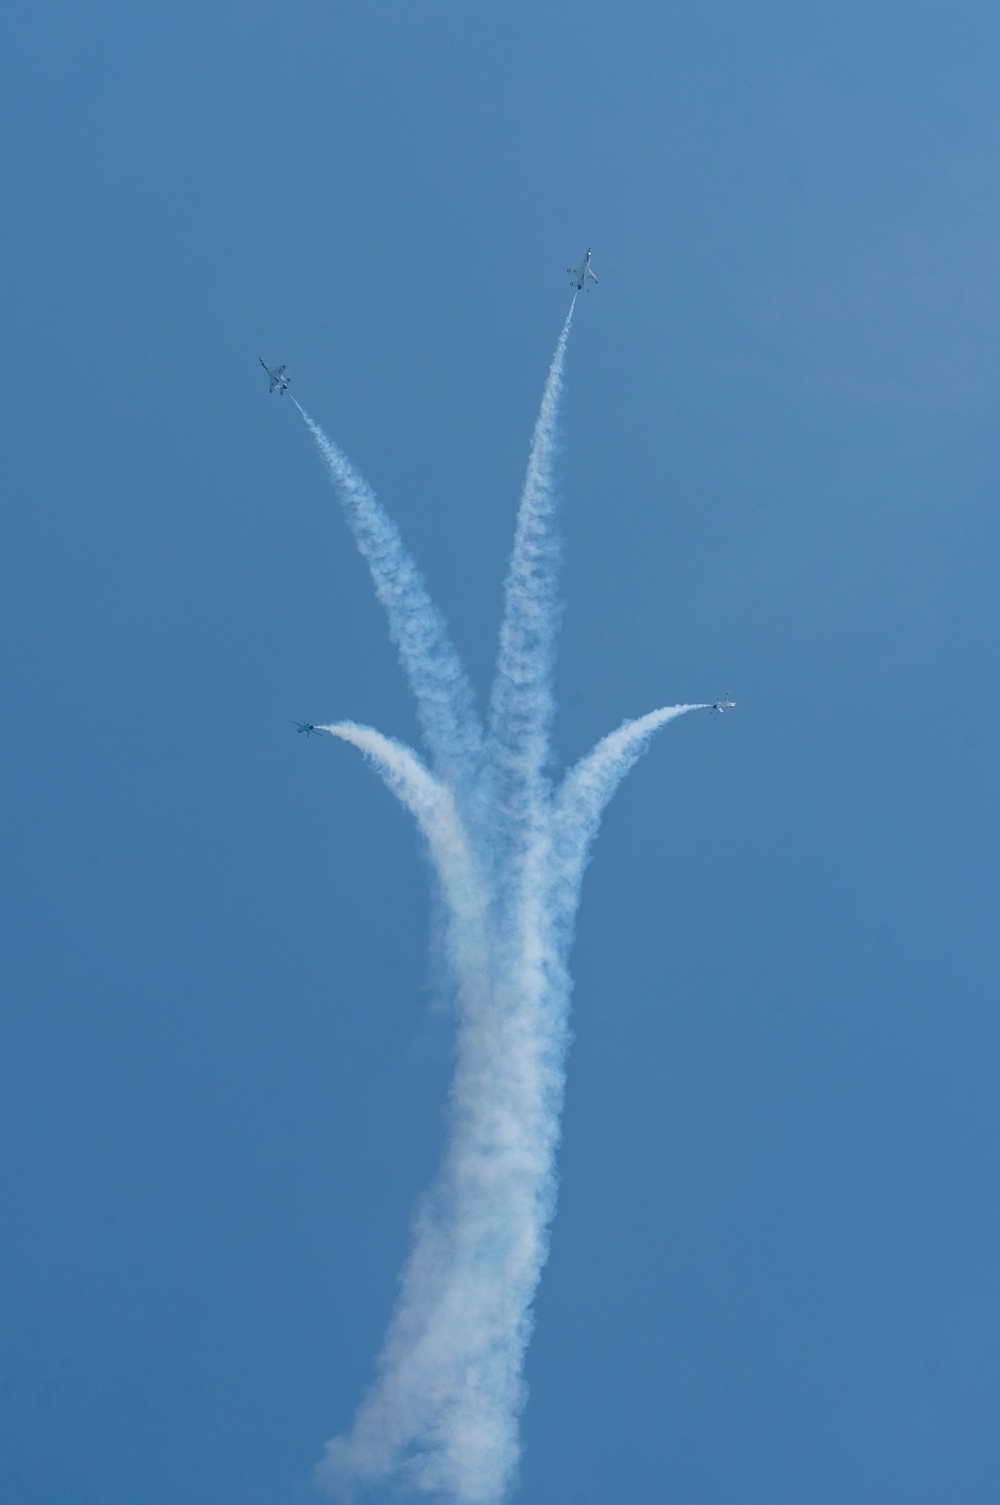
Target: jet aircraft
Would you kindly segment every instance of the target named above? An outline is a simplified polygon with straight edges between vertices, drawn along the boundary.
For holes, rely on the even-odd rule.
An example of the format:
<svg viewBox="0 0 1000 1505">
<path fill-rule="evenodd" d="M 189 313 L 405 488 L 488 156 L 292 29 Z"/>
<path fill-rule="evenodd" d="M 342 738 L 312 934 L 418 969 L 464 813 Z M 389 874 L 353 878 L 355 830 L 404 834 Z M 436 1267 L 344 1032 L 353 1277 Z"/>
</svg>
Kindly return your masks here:
<svg viewBox="0 0 1000 1505">
<path fill-rule="evenodd" d="M 726 695 L 712 703 L 710 710 L 712 716 L 719 716 L 729 709 L 735 708 L 735 702 L 728 698 L 730 693 L 726 691 Z"/>
<path fill-rule="evenodd" d="M 286 368 L 284 364 L 276 368 L 272 368 L 259 357 L 261 363 L 269 377 L 269 394 L 277 390 L 283 395 L 290 383 L 290 378 L 285 375 Z"/>
<path fill-rule="evenodd" d="M 308 737 L 313 734 L 318 734 L 321 729 L 313 724 L 309 723 L 300 724 L 296 723 L 298 733 L 304 733 Z"/>
<path fill-rule="evenodd" d="M 571 277 L 573 286 L 579 291 L 589 291 L 590 282 L 597 286 L 598 279 L 591 269 L 591 250 L 589 247 L 581 266 L 568 268 L 567 271 Z"/>
</svg>

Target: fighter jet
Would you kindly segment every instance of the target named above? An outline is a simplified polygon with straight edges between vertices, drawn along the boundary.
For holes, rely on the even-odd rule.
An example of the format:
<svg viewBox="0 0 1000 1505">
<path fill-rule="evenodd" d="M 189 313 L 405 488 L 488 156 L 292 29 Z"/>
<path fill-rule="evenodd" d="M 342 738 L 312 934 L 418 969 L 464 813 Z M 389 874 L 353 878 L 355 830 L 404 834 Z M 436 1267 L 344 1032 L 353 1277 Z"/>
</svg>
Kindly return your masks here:
<svg viewBox="0 0 1000 1505">
<path fill-rule="evenodd" d="M 597 286 L 598 279 L 591 269 L 591 250 L 589 247 L 581 266 L 568 268 L 567 271 L 571 277 L 572 285 L 579 291 L 588 291 L 591 283 Z"/>
<path fill-rule="evenodd" d="M 284 364 L 276 368 L 272 368 L 259 357 L 261 363 L 269 377 L 269 394 L 277 390 L 283 395 L 290 383 L 290 378 L 285 375 L 286 368 Z"/>
<path fill-rule="evenodd" d="M 308 723 L 302 724 L 296 723 L 298 733 L 304 733 L 308 737 L 313 734 L 318 734 L 321 729 L 313 724 Z"/>
<path fill-rule="evenodd" d="M 728 709 L 735 708 L 735 702 L 728 698 L 730 692 L 726 692 L 726 695 L 712 703 L 710 710 L 712 717 L 721 716 Z"/>
</svg>

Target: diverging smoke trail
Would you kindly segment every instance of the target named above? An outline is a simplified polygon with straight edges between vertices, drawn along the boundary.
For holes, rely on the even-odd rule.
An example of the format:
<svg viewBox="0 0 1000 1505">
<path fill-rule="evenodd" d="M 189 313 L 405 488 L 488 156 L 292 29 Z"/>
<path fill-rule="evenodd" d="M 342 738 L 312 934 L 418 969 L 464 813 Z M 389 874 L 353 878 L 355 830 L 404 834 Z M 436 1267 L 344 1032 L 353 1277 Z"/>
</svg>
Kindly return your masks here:
<svg viewBox="0 0 1000 1505">
<path fill-rule="evenodd" d="M 654 734 L 668 722 L 691 711 L 710 708 L 700 703 L 661 708 L 636 719 L 627 720 L 605 737 L 566 774 L 554 800 L 550 819 L 551 841 L 551 902 L 548 912 L 552 924 L 571 931 L 578 903 L 584 870 L 605 809 L 613 794 L 647 748 Z"/>
<path fill-rule="evenodd" d="M 560 547 L 554 524 L 556 501 L 554 470 L 565 355 L 576 302 L 574 294 L 550 367 L 532 439 L 526 476 L 517 517 L 514 543 L 504 590 L 504 613 L 500 631 L 496 674 L 490 698 L 488 749 L 496 816 L 506 827 L 507 842 L 523 847 L 542 802 L 554 704 L 552 678 L 559 613 L 557 594 Z"/>
<path fill-rule="evenodd" d="M 460 788 L 471 781 L 480 759 L 482 738 L 469 679 L 449 636 L 442 615 L 430 597 L 420 573 L 405 548 L 398 529 L 379 503 L 373 489 L 340 449 L 296 401 L 297 406 L 316 443 L 337 492 L 360 551 L 369 566 L 377 596 L 388 617 L 390 632 L 415 697 L 422 730 L 436 768 Z"/>
<path fill-rule="evenodd" d="M 558 615 L 553 465 L 563 364 L 573 311 L 571 306 L 550 370 L 533 439 L 508 579 L 486 755 L 482 758 L 467 679 L 399 535 L 351 465 L 306 415 L 369 565 L 420 708 L 434 772 L 406 745 L 347 720 L 323 728 L 359 748 L 416 820 L 435 870 L 446 915 L 443 937 L 456 1006 L 456 1059 L 443 1164 L 414 1221 L 413 1246 L 373 1383 L 348 1434 L 329 1442 L 318 1476 L 339 1491 L 391 1482 L 462 1505 L 499 1505 L 514 1478 L 520 1454 L 518 1419 L 524 1402 L 523 1359 L 533 1324 L 532 1303 L 548 1250 L 548 1230 L 555 1207 L 556 1171 L 571 988 L 567 962 L 584 867 L 606 803 L 660 726 L 696 706 L 669 707 L 625 724 L 600 742 L 553 791 L 546 773 L 553 706 L 552 674 Z"/>
<path fill-rule="evenodd" d="M 349 721 L 316 727 L 358 748 L 405 807 L 411 812 L 425 841 L 440 887 L 447 914 L 450 954 L 462 958 L 464 972 L 468 974 L 473 963 L 477 972 L 485 975 L 487 960 L 485 949 L 487 888 L 476 854 L 467 835 L 451 789 L 433 775 L 412 748 L 369 727 Z"/>
</svg>

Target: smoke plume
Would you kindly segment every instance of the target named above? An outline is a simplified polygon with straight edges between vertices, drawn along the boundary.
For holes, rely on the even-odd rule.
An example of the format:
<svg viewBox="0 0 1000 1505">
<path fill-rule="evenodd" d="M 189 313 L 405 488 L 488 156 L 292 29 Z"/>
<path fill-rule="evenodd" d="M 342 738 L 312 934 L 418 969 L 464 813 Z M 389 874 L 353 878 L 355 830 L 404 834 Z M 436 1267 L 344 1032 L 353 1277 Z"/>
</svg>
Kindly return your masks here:
<svg viewBox="0 0 1000 1505">
<path fill-rule="evenodd" d="M 575 306 L 571 305 L 552 360 L 531 445 L 507 580 L 497 668 L 485 730 L 478 720 L 469 681 L 444 623 L 394 525 L 354 466 L 302 409 L 383 605 L 418 708 L 430 765 L 403 743 L 347 720 L 321 728 L 358 748 L 415 819 L 433 865 L 446 918 L 444 944 L 456 1001 L 456 1058 L 443 1163 L 414 1220 L 413 1244 L 374 1380 L 349 1432 L 330 1441 L 317 1476 L 340 1493 L 388 1481 L 462 1505 L 498 1505 L 511 1485 L 519 1460 L 518 1420 L 525 1398 L 523 1359 L 532 1328 L 532 1303 L 547 1253 L 556 1193 L 555 1160 L 563 1095 L 571 986 L 567 963 L 583 872 L 605 805 L 661 725 L 701 705 L 658 709 L 611 732 L 554 787 L 549 776 L 559 564 L 554 467 L 565 354 Z"/>
</svg>

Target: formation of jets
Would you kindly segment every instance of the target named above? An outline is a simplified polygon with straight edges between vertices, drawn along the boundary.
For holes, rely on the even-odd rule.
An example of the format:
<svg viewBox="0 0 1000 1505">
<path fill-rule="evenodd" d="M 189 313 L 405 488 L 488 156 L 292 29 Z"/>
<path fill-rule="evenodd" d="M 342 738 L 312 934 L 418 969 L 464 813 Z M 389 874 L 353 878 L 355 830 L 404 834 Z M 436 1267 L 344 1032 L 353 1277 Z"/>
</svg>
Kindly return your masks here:
<svg viewBox="0 0 1000 1505">
<path fill-rule="evenodd" d="M 735 708 L 736 703 L 728 697 L 729 691 L 725 696 L 714 701 L 709 708 L 712 718 L 720 716 L 726 711 Z M 307 738 L 314 733 L 318 734 L 322 729 L 311 723 L 296 723 L 298 733 L 304 733 Z"/>
<path fill-rule="evenodd" d="M 591 284 L 596 286 L 599 280 L 591 267 L 591 250 L 589 247 L 583 261 L 579 266 L 566 268 L 571 278 L 571 285 L 578 291 L 589 291 Z M 260 357 L 260 363 L 267 373 L 269 380 L 269 393 L 276 391 L 283 395 L 290 385 L 290 378 L 286 373 L 286 365 L 281 365 L 273 369 Z M 729 698 L 729 691 L 726 695 L 714 701 L 710 707 L 710 712 L 713 717 L 721 716 L 725 711 L 735 708 L 735 702 Z M 319 732 L 319 728 L 310 723 L 296 723 L 297 731 L 307 737 Z"/>
<path fill-rule="evenodd" d="M 571 278 L 571 284 L 579 291 L 589 291 L 591 283 L 598 285 L 598 279 L 591 269 L 591 250 L 589 247 L 581 266 L 568 268 L 567 271 Z"/>
<path fill-rule="evenodd" d="M 735 708 L 736 703 L 729 698 L 729 692 L 724 696 L 714 701 L 709 708 L 712 718 L 720 716 L 726 711 Z M 322 729 L 311 723 L 296 723 L 298 733 L 303 733 L 308 737 L 313 734 L 318 734 Z"/>
<path fill-rule="evenodd" d="M 261 364 L 267 373 L 269 380 L 269 393 L 278 390 L 283 396 L 290 383 L 290 378 L 285 374 L 287 366 L 283 365 L 272 369 L 263 359 L 259 358 Z"/>
<path fill-rule="evenodd" d="M 589 291 L 591 284 L 597 285 L 598 279 L 591 268 L 591 250 L 588 248 L 584 259 L 580 266 L 567 269 L 572 281 L 572 285 L 579 291 Z M 269 394 L 277 391 L 283 396 L 290 384 L 290 378 L 286 373 L 287 367 L 283 364 L 273 369 L 259 356 L 260 363 L 268 375 L 269 383 Z"/>
</svg>

